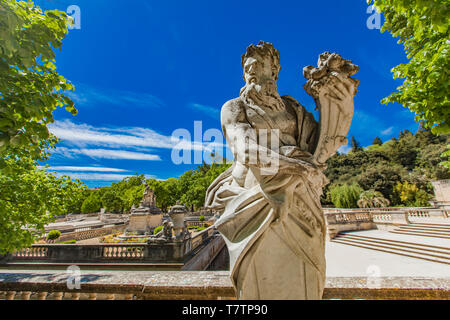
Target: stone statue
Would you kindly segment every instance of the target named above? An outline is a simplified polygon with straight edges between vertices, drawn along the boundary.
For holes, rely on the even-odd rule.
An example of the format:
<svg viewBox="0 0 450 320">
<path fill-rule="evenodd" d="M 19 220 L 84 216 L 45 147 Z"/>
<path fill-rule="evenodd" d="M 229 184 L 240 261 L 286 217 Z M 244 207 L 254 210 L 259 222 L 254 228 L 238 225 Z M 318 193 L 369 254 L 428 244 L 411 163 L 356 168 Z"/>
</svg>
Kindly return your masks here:
<svg viewBox="0 0 450 320">
<path fill-rule="evenodd" d="M 270 43 L 260 42 L 257 46 L 251 45 L 242 57 L 245 85 L 241 90 L 240 96 L 225 103 L 221 112 L 222 130 L 234 155 L 234 164 L 211 184 L 207 191 L 205 206 L 222 214 L 214 224 L 224 238 L 230 254 L 231 279 L 239 299 L 321 299 L 325 282 L 325 246 L 326 226 L 320 202 L 323 187 L 329 182 L 322 172 L 325 168 L 325 162 L 342 145 L 347 143 L 346 137 L 351 123 L 354 107 L 353 101 L 359 81 L 349 77 L 358 71 L 358 67 L 336 54 L 325 53 L 319 56 L 318 68 L 304 67 L 304 75 L 308 80 L 304 88 L 314 99 L 320 115 L 320 123 L 316 122 L 310 113 L 292 97 L 278 95 L 276 83 L 280 69 L 280 54 Z"/>
<path fill-rule="evenodd" d="M 153 190 L 148 187 L 150 186 L 146 185 L 145 188 L 143 195 L 143 198 L 140 204 L 140 206 L 147 207 L 155 207 L 156 205 L 156 197 Z"/>
<path fill-rule="evenodd" d="M 149 233 L 152 229 L 158 226 L 162 223 L 163 214 L 160 208 L 156 207 L 156 197 L 152 189 L 151 190 L 147 184 L 144 191 L 142 200 L 138 208 L 134 207 L 132 208 L 127 229 L 128 232 L 137 232 L 141 234 Z"/>
<path fill-rule="evenodd" d="M 173 240 L 173 223 L 167 220 L 163 222 L 162 228 L 159 232 L 154 235 L 150 235 L 148 241 L 148 243 L 155 242 L 155 241 L 164 242 L 168 242 Z"/>
</svg>

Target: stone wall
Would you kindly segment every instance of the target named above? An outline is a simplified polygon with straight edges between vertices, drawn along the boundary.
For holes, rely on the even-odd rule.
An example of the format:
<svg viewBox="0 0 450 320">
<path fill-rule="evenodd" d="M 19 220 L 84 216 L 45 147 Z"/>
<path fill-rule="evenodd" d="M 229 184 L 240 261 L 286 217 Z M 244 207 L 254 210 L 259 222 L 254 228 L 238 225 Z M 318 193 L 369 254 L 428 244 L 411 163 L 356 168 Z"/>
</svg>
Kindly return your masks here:
<svg viewBox="0 0 450 320">
<path fill-rule="evenodd" d="M 450 202 L 450 179 L 445 180 L 433 181 L 432 184 L 434 188 L 436 200 L 440 202 Z"/>
<path fill-rule="evenodd" d="M 102 271 L 80 270 L 80 289 L 68 290 L 67 281 L 70 275 L 65 271 L 34 270 L 26 271 L 16 271 L 0 270 L 0 299 L 30 299 L 51 300 L 70 299 L 74 300 L 83 299 L 94 300 L 98 299 L 155 300 L 161 299 L 170 300 L 179 300 L 183 299 L 196 300 L 206 299 L 213 300 L 230 300 L 235 299 L 235 294 L 229 278 L 229 272 L 221 271 L 145 271 L 141 272 L 123 271 Z M 450 299 L 450 279 L 444 278 L 417 279 L 410 277 L 381 277 L 376 284 L 370 282 L 367 277 L 327 277 L 323 299 L 387 299 L 392 300 L 403 299 Z"/>
</svg>

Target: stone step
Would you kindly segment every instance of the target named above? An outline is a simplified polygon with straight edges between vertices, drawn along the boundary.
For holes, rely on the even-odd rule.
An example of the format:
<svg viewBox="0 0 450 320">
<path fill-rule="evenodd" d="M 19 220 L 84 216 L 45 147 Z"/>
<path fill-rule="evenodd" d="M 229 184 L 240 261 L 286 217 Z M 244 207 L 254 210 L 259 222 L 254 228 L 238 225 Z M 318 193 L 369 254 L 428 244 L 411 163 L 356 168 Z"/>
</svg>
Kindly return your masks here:
<svg viewBox="0 0 450 320">
<path fill-rule="evenodd" d="M 367 249 L 378 251 L 382 252 L 395 254 L 397 255 L 409 257 L 434 262 L 450 265 L 450 263 L 447 259 L 443 259 L 432 257 L 428 255 L 409 253 L 400 250 L 390 249 L 380 248 L 375 245 L 371 245 L 361 244 L 349 242 L 345 240 L 333 240 L 333 242 L 344 244 Z"/>
<path fill-rule="evenodd" d="M 373 243 L 385 244 L 393 246 L 394 245 L 400 247 L 413 249 L 417 249 L 421 251 L 433 253 L 438 253 L 450 256 L 450 248 L 439 246 L 423 244 L 422 243 L 410 242 L 388 239 L 379 238 L 367 236 L 348 234 L 350 233 L 344 233 L 336 238 L 347 239 L 362 240 L 369 241 Z"/>
<path fill-rule="evenodd" d="M 450 228 L 439 227 L 421 226 L 412 225 L 408 224 L 409 225 L 406 224 L 402 225 L 396 225 L 400 228 L 415 230 L 419 230 L 435 232 L 439 232 L 448 233 L 450 234 Z"/>
<path fill-rule="evenodd" d="M 450 232 L 441 231 L 443 232 L 437 231 L 431 231 L 423 229 L 418 229 L 404 228 L 400 227 L 402 228 L 397 228 L 392 231 L 398 231 L 413 232 L 417 232 L 422 233 L 439 236 L 445 236 L 450 237 Z"/>
<path fill-rule="evenodd" d="M 430 223 L 425 223 L 412 222 L 412 223 L 407 225 L 412 226 L 420 226 L 434 228 L 434 227 L 441 228 L 450 229 L 450 224 L 446 224 Z"/>
<path fill-rule="evenodd" d="M 400 255 L 429 261 L 450 265 L 450 257 L 446 255 L 431 254 L 425 251 L 402 248 L 402 247 L 394 245 L 382 245 L 380 244 L 362 240 L 356 240 L 341 238 L 334 238 L 332 242 L 359 247 L 372 250 Z"/>
<path fill-rule="evenodd" d="M 409 235 L 418 236 L 429 237 L 446 239 L 450 239 L 450 235 L 444 234 L 439 234 L 427 232 L 408 231 L 404 230 L 395 229 L 395 230 L 389 232 L 397 234 Z"/>
</svg>

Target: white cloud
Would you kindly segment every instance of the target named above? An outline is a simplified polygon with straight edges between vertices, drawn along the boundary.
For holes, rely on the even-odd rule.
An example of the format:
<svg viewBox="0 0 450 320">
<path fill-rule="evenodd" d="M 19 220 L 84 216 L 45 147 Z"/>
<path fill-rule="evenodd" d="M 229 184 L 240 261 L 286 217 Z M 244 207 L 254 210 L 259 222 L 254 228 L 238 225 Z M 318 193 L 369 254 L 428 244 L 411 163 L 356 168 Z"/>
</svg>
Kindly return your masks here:
<svg viewBox="0 0 450 320">
<path fill-rule="evenodd" d="M 53 166 L 44 169 L 51 171 L 64 171 L 85 172 L 126 172 L 130 170 L 128 170 L 115 168 L 99 167 L 94 166 L 90 167 L 80 166 Z"/>
<path fill-rule="evenodd" d="M 69 172 L 65 172 L 63 173 L 58 173 L 55 175 L 60 176 L 64 175 L 69 176 L 73 179 L 76 179 L 88 181 L 119 181 L 127 177 L 133 176 L 131 175 L 119 174 L 97 173 L 89 173 Z M 149 178 L 154 178 L 154 176 L 147 175 L 144 177 Z"/>
<path fill-rule="evenodd" d="M 190 108 L 201 112 L 204 113 L 210 117 L 220 120 L 220 109 L 205 105 L 195 103 L 191 103 L 187 105 L 190 107 Z"/>
<path fill-rule="evenodd" d="M 394 127 L 392 126 L 382 131 L 381 132 L 382 135 L 384 136 L 391 135 L 393 132 Z"/>
<path fill-rule="evenodd" d="M 176 146 L 186 150 L 200 150 L 207 149 L 206 144 L 184 140 L 171 136 L 167 136 L 160 134 L 153 130 L 139 127 L 128 127 L 114 128 L 96 127 L 86 124 L 77 124 L 68 120 L 56 121 L 48 126 L 51 132 L 65 143 L 69 143 L 78 147 L 97 146 L 116 148 L 121 148 L 125 147 L 130 148 L 158 148 L 171 149 Z"/>
<path fill-rule="evenodd" d="M 115 159 L 139 160 L 143 160 L 158 161 L 162 159 L 157 155 L 139 152 L 134 152 L 122 150 L 100 149 L 84 149 L 86 148 L 78 149 L 72 149 L 64 147 L 59 147 L 52 153 L 61 155 L 67 158 L 73 158 L 79 155 L 83 155 L 88 156 L 92 158 Z"/>
<path fill-rule="evenodd" d="M 338 152 L 342 154 L 347 154 L 351 149 L 351 147 L 348 143 L 347 145 L 341 146 L 338 150 Z"/>
</svg>

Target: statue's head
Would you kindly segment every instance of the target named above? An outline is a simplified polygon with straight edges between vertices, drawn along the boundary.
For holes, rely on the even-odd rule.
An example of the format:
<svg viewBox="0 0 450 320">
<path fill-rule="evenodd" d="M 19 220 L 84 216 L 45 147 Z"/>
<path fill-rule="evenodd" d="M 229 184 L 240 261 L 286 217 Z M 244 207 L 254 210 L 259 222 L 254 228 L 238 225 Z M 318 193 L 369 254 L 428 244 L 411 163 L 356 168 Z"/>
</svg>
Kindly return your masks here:
<svg viewBox="0 0 450 320">
<path fill-rule="evenodd" d="M 252 44 L 247 49 L 246 53 L 242 55 L 241 63 L 244 70 L 244 79 L 247 86 L 253 83 L 260 84 L 269 80 L 274 82 L 278 79 L 278 75 L 280 71 L 280 53 L 275 49 L 271 43 L 260 41 L 256 46 Z"/>
</svg>

